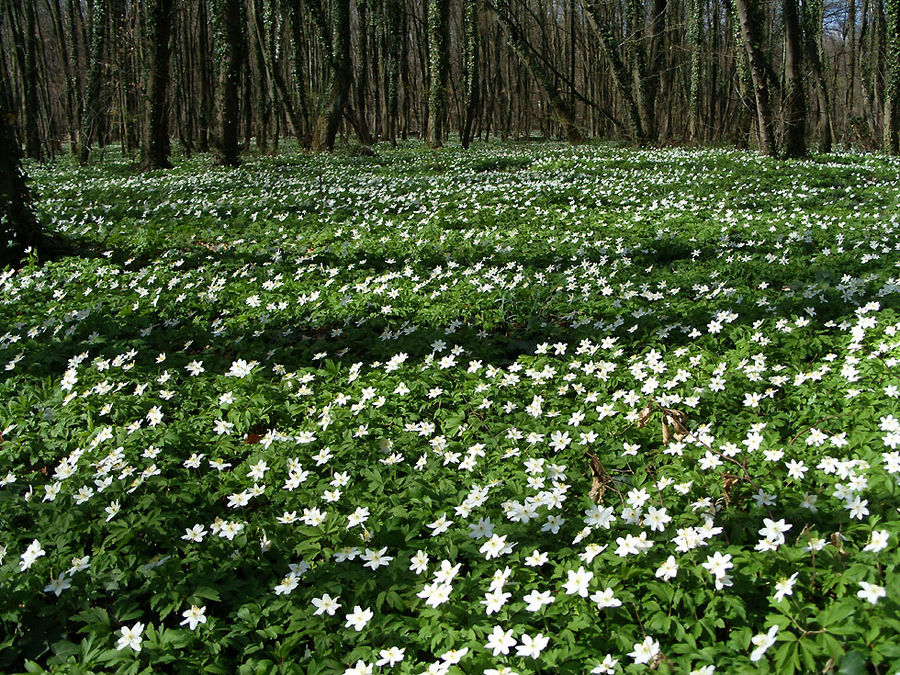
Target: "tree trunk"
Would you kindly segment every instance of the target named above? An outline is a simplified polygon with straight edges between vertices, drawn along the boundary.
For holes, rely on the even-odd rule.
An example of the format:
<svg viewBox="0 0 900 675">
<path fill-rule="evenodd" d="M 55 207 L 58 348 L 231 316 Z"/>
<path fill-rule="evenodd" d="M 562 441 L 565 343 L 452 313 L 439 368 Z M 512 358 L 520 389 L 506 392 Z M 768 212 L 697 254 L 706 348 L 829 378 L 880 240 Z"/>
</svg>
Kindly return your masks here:
<svg viewBox="0 0 900 675">
<path fill-rule="evenodd" d="M 629 120 L 633 139 L 635 143 L 641 144 L 648 140 L 633 89 L 632 82 L 624 62 L 618 50 L 618 44 L 611 23 L 603 14 L 600 4 L 601 0 L 585 0 L 585 7 L 599 39 L 602 50 L 610 64 L 614 84 L 625 105 Z"/>
<path fill-rule="evenodd" d="M 210 128 L 213 122 L 213 98 L 211 94 L 211 78 L 209 60 L 209 18 L 206 0 L 198 0 L 198 33 L 197 56 L 199 88 L 198 147 L 199 152 L 209 152 L 209 138 Z"/>
<path fill-rule="evenodd" d="M 387 118 L 387 131 L 388 139 L 394 146 L 398 135 L 399 123 L 400 71 L 402 55 L 401 47 L 403 38 L 401 31 L 402 20 L 400 0 L 386 0 L 385 10 L 387 14 L 386 30 L 387 34 L 389 63 L 388 68 L 388 82 L 386 98 Z"/>
<path fill-rule="evenodd" d="M 170 157 L 168 90 L 170 65 L 172 22 L 174 15 L 173 8 L 174 0 L 150 0 L 147 4 L 146 40 L 148 61 L 147 68 L 147 89 L 145 109 L 144 137 L 142 146 L 142 166 L 147 169 L 171 168 Z"/>
<path fill-rule="evenodd" d="M 562 92 L 544 63 L 533 47 L 528 43 L 517 21 L 507 12 L 500 10 L 497 14 L 508 34 L 509 45 L 522 62 L 529 70 L 548 97 L 550 105 L 569 143 L 575 144 L 583 142 L 584 138 L 576 123 L 574 112 L 569 106 Z M 512 104 L 505 106 L 507 114 L 503 135 L 508 135 L 511 120 Z"/>
<path fill-rule="evenodd" d="M 474 121 L 479 103 L 479 21 L 478 0 L 464 0 L 463 11 L 464 38 L 463 47 L 463 64 L 465 99 L 465 107 L 463 123 L 460 133 L 462 147 L 467 150 L 473 137 Z"/>
<path fill-rule="evenodd" d="M 806 123 L 806 104 L 802 76 L 802 63 L 803 43 L 798 12 L 797 0 L 783 0 L 782 9 L 785 32 L 785 52 L 784 56 L 785 72 L 784 120 L 785 156 L 789 158 L 797 158 L 806 156 L 807 152 L 805 137 Z"/>
<path fill-rule="evenodd" d="M 289 16 L 292 53 L 292 69 L 295 87 L 299 104 L 299 116 L 294 116 L 295 124 L 295 133 L 299 142 L 302 147 L 308 147 L 311 141 L 309 128 L 310 124 L 310 115 L 307 103 L 307 94 L 303 55 L 304 48 L 302 19 L 299 4 L 292 4 L 289 9 Z"/>
<path fill-rule="evenodd" d="M 689 37 L 691 54 L 688 110 L 689 132 L 689 141 L 696 143 L 700 137 L 700 94 L 701 62 L 703 42 L 702 35 L 703 4 L 702 0 L 692 0 L 691 15 L 689 30 Z"/>
<path fill-rule="evenodd" d="M 447 101 L 447 87 L 449 76 L 449 0 L 429 0 L 427 21 L 428 27 L 429 62 L 428 129 L 428 146 L 435 148 L 443 146 Z"/>
<path fill-rule="evenodd" d="M 887 77 L 885 85 L 883 135 L 883 148 L 886 153 L 894 155 L 898 154 L 900 137 L 900 94 L 900 0 L 886 0 L 887 48 Z"/>
<path fill-rule="evenodd" d="M 819 141 L 819 150 L 824 153 L 832 152 L 833 133 L 831 117 L 831 103 L 822 65 L 820 40 L 822 31 L 822 10 L 823 4 L 820 0 L 804 3 L 805 17 L 805 28 L 804 33 L 805 55 L 809 64 L 810 74 L 816 88 L 818 109 L 817 134 Z M 852 86 L 852 79 L 848 77 L 848 88 Z M 855 47 L 851 47 L 851 53 Z"/>
<path fill-rule="evenodd" d="M 98 127 L 100 112 L 102 62 L 104 51 L 104 43 L 107 0 L 94 0 L 92 16 L 87 87 L 84 99 L 81 122 L 81 136 L 79 144 L 79 163 L 85 165 L 89 161 L 93 139 Z"/>
<path fill-rule="evenodd" d="M 244 39 L 244 21 L 242 0 L 220 0 L 216 7 L 221 14 L 218 18 L 222 34 L 217 41 L 224 47 L 224 66 L 222 70 L 220 92 L 221 99 L 218 146 L 217 150 L 219 163 L 230 166 L 235 166 L 240 163 L 238 138 L 240 119 L 240 106 L 239 93 L 245 58 Z"/>
<path fill-rule="evenodd" d="M 768 68 L 761 46 L 762 29 L 760 16 L 754 0 L 736 0 L 738 14 L 744 46 L 747 54 L 754 91 L 758 124 L 759 148 L 763 154 L 773 156 L 777 154 L 773 129 L 773 119 L 767 77 Z"/>
<path fill-rule="evenodd" d="M 65 249 L 61 240 L 47 236 L 42 230 L 32 209 L 32 196 L 27 184 L 27 177 L 21 165 L 22 152 L 16 134 L 16 121 L 15 108 L 5 77 L 0 77 L 0 265 L 15 264 L 31 249 L 40 254 L 59 254 Z"/>
<path fill-rule="evenodd" d="M 369 20 L 366 0 L 357 1 L 357 12 L 359 21 L 358 42 L 358 59 L 359 63 L 358 74 L 354 81 L 355 95 L 355 125 L 360 143 L 365 146 L 371 145 L 373 141 L 366 114 L 368 97 L 368 83 L 369 51 L 366 43 L 369 31 Z"/>
<path fill-rule="evenodd" d="M 24 24 L 25 68 L 22 74 L 24 85 L 24 104 L 25 150 L 28 157 L 39 160 L 43 157 L 39 119 L 41 107 L 39 103 L 39 89 L 36 16 L 34 0 L 30 0 L 24 3 Z"/>
<path fill-rule="evenodd" d="M 317 151 L 333 151 L 338 128 L 343 117 L 352 82 L 352 63 L 350 55 L 350 11 L 349 0 L 334 0 L 331 15 L 331 34 L 330 38 L 331 50 L 329 57 L 330 82 L 327 95 L 320 105 L 320 110 L 314 131 L 312 147 Z"/>
</svg>

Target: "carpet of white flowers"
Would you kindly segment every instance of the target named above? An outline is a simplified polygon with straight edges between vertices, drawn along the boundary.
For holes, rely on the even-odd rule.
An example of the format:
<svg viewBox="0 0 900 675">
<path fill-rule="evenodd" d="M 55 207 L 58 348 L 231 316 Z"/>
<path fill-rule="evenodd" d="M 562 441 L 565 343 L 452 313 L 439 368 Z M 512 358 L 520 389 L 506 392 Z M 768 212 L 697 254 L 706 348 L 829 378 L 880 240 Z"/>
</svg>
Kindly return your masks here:
<svg viewBox="0 0 900 675">
<path fill-rule="evenodd" d="M 896 160 L 850 155 L 787 163 L 735 152 L 522 145 L 439 151 L 379 148 L 375 157 L 250 157 L 239 170 L 209 167 L 205 158 L 182 160 L 174 171 L 138 175 L 112 153 L 99 167 L 31 166 L 45 221 L 81 240 L 89 254 L 0 272 L 0 671 L 435 674 L 806 672 L 895 673 L 900 667 L 900 483 L 900 224 Z"/>
</svg>

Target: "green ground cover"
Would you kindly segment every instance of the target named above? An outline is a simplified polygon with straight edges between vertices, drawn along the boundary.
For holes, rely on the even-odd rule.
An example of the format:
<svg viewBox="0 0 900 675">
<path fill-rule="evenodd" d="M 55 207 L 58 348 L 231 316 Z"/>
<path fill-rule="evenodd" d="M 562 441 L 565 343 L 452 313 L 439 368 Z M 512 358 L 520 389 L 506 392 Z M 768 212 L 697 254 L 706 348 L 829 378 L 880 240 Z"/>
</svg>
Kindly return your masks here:
<svg viewBox="0 0 900 675">
<path fill-rule="evenodd" d="M 896 574 L 900 528 L 900 240 L 896 159 L 843 155 L 782 163 L 732 151 L 628 150 L 598 146 L 506 145 L 464 151 L 379 148 L 374 157 L 284 155 L 248 159 L 240 169 L 213 168 L 205 157 L 182 160 L 173 171 L 137 175 L 115 154 L 96 167 L 31 166 L 43 219 L 90 245 L 95 254 L 0 272 L 0 669 L 4 672 L 434 673 L 793 672 L 895 673 L 900 667 L 900 580 Z"/>
</svg>

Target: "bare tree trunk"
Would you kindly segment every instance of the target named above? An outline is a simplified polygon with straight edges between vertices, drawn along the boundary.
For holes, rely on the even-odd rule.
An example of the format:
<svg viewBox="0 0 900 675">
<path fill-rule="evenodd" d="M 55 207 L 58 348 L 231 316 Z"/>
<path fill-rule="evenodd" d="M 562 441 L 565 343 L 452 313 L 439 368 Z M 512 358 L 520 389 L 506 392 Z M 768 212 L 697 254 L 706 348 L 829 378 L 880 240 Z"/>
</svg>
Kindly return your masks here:
<svg viewBox="0 0 900 675">
<path fill-rule="evenodd" d="M 198 0 L 198 33 L 197 56 L 199 88 L 198 147 L 199 152 L 209 152 L 209 138 L 210 128 L 213 122 L 213 98 L 211 92 L 211 76 L 209 60 L 209 17 L 207 5 L 207 0 Z"/>
<path fill-rule="evenodd" d="M 39 87 L 36 16 L 34 1 L 24 2 L 25 24 L 25 69 L 23 73 L 24 89 L 25 95 L 24 102 L 25 116 L 24 120 L 25 134 L 25 147 L 26 155 L 30 158 L 39 160 L 43 158 L 39 118 L 41 107 L 39 103 Z"/>
<path fill-rule="evenodd" d="M 359 21 L 358 42 L 358 53 L 359 61 L 358 76 L 354 79 L 355 99 L 355 127 L 361 144 L 365 146 L 371 145 L 373 141 L 369 127 L 366 114 L 368 94 L 368 49 L 366 43 L 369 31 L 369 20 L 366 0 L 357 3 L 357 12 Z"/>
<path fill-rule="evenodd" d="M 551 107 L 569 142 L 573 144 L 581 143 L 584 139 L 582 132 L 578 128 L 573 111 L 568 105 L 560 89 L 556 84 L 551 74 L 533 48 L 527 41 L 515 20 L 504 14 L 498 14 L 508 32 L 510 46 L 516 54 L 528 68 L 531 73 L 547 94 Z M 504 133 L 508 135 L 511 118 L 507 117 L 506 129 Z M 512 106 L 507 106 L 507 112 L 511 112 Z"/>
<path fill-rule="evenodd" d="M 269 69 L 266 62 L 266 38 L 263 15 L 263 9 L 264 0 L 250 0 L 250 21 L 252 28 L 250 36 L 256 63 L 257 78 L 256 87 L 256 145 L 259 150 L 266 151 L 268 147 L 268 131 L 271 120 L 271 106 L 269 94 Z"/>
<path fill-rule="evenodd" d="M 401 47 L 402 41 L 401 27 L 402 23 L 401 8 L 398 0 L 385 0 L 385 11 L 387 15 L 387 24 L 386 28 L 388 45 L 388 55 L 389 59 L 387 97 L 386 105 L 387 111 L 387 129 L 388 139 L 394 146 L 398 135 L 399 119 L 400 75 L 402 55 L 403 53 Z"/>
</svg>

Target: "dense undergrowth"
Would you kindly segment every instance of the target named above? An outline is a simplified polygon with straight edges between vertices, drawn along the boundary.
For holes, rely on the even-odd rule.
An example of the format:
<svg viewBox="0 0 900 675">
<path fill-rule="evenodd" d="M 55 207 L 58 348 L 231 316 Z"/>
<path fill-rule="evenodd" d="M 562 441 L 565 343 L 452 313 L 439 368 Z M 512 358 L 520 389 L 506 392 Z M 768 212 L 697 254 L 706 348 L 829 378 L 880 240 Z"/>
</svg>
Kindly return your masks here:
<svg viewBox="0 0 900 675">
<path fill-rule="evenodd" d="M 284 155 L 249 159 L 238 169 L 214 168 L 204 156 L 181 161 L 173 171 L 138 174 L 114 154 L 95 167 L 32 166 L 43 218 L 94 253 L 2 273 L 0 283 L 0 670 L 78 672 L 525 673 L 700 672 L 896 672 L 900 668 L 898 552 L 900 529 L 900 347 L 897 161 L 849 154 L 783 163 L 737 152 L 506 145 L 464 151 L 379 148 L 374 157 Z"/>
</svg>

